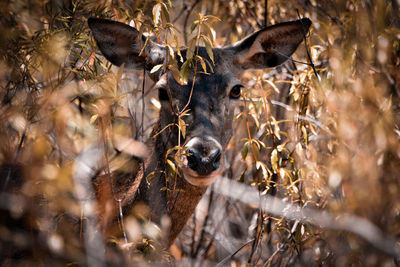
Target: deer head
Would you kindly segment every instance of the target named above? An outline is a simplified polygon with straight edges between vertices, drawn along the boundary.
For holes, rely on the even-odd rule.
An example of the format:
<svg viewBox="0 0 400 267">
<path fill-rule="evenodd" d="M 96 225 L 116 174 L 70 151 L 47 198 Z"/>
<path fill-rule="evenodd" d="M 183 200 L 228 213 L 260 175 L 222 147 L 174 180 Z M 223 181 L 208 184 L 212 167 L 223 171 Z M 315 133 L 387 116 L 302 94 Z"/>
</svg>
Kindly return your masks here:
<svg viewBox="0 0 400 267">
<path fill-rule="evenodd" d="M 214 59 L 214 71 L 209 74 L 197 73 L 196 77 L 191 76 L 187 85 L 181 85 L 168 73 L 159 72 L 151 76 L 155 80 L 161 106 L 159 129 L 163 129 L 168 124 L 176 121 L 176 112 L 183 109 L 188 102 L 189 115 L 185 119 L 188 126 L 185 147 L 188 155 L 183 159 L 181 168 L 184 178 L 194 186 L 203 186 L 211 184 L 214 180 L 224 169 L 224 149 L 231 136 L 232 128 L 233 110 L 240 96 L 243 86 L 239 79 L 242 72 L 247 69 L 259 69 L 277 66 L 289 58 L 303 39 L 311 24 L 311 20 L 306 19 L 283 23 L 265 28 L 230 46 L 213 49 Z M 104 56 L 113 64 L 119 66 L 124 64 L 125 68 L 151 70 L 154 66 L 164 63 L 166 54 L 164 47 L 150 40 L 145 45 L 146 39 L 134 28 L 118 22 L 94 18 L 89 18 L 89 25 L 100 49 Z M 167 146 L 171 146 L 171 140 L 178 140 L 177 136 L 178 132 L 174 131 L 167 141 L 167 135 L 162 135 L 163 143 Z M 200 56 L 207 59 L 211 62 L 205 48 L 201 46 L 198 51 Z M 191 98 L 190 96 L 194 77 L 195 82 Z M 185 58 L 186 51 L 182 51 Z"/>
<path fill-rule="evenodd" d="M 161 106 L 159 121 L 155 127 L 153 133 L 158 133 L 168 125 L 177 122 L 177 113 L 185 108 L 190 112 L 184 118 L 187 127 L 185 139 L 181 138 L 185 151 L 179 169 L 184 179 L 179 180 L 181 190 L 173 208 L 169 207 L 165 194 L 160 191 L 166 185 L 161 178 L 149 185 L 145 183 L 142 175 L 139 189 L 130 190 L 127 195 L 126 206 L 132 205 L 135 200 L 142 200 L 149 205 L 153 213 L 153 220 L 159 222 L 162 215 L 168 215 L 171 219 L 171 228 L 167 242 L 169 246 L 179 233 L 192 213 L 205 191 L 206 186 L 210 185 L 224 170 L 224 149 L 232 135 L 232 124 L 235 107 L 240 97 L 243 86 L 240 81 L 241 74 L 248 69 L 261 69 L 277 66 L 289 58 L 303 39 L 311 24 L 310 20 L 306 18 L 300 20 L 278 24 L 263 29 L 232 45 L 221 48 L 213 48 L 214 61 L 213 70 L 206 74 L 192 70 L 187 85 L 182 85 L 175 80 L 170 72 L 160 69 L 149 76 L 155 81 Z M 115 65 L 138 70 L 151 70 L 154 66 L 166 63 L 166 52 L 164 47 L 140 35 L 136 29 L 118 22 L 94 18 L 90 18 L 88 22 L 98 46 L 105 57 Z M 155 136 L 153 144 L 153 153 L 147 164 L 144 176 L 151 171 L 164 168 L 164 155 L 165 151 L 177 145 L 180 133 L 176 127 L 169 127 L 167 131 L 163 131 Z M 205 47 L 198 47 L 198 55 L 211 62 Z M 182 56 L 186 57 L 186 50 L 182 50 Z"/>
</svg>

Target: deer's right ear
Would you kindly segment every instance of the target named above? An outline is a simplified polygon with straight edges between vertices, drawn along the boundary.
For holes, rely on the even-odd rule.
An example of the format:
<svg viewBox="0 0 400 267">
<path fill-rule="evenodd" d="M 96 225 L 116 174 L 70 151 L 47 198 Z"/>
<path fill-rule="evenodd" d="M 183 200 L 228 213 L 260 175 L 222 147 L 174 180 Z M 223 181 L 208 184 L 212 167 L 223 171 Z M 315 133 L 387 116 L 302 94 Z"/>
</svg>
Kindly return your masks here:
<svg viewBox="0 0 400 267">
<path fill-rule="evenodd" d="M 134 28 L 119 22 L 96 18 L 89 18 L 88 23 L 99 48 L 103 55 L 114 65 L 119 66 L 125 63 L 125 68 L 136 69 L 143 69 L 144 66 L 147 70 L 151 70 L 156 65 L 164 63 L 165 52 L 164 47 L 148 39 L 145 49 L 142 52 L 142 49 L 145 44 L 146 40 L 144 36 L 141 37 L 139 32 Z"/>
<path fill-rule="evenodd" d="M 234 55 L 233 64 L 243 70 L 252 68 L 255 69 L 274 67 L 289 59 L 306 35 L 311 24 L 311 22 L 307 17 L 300 20 L 282 23 L 267 27 L 226 48 L 232 50 Z"/>
</svg>

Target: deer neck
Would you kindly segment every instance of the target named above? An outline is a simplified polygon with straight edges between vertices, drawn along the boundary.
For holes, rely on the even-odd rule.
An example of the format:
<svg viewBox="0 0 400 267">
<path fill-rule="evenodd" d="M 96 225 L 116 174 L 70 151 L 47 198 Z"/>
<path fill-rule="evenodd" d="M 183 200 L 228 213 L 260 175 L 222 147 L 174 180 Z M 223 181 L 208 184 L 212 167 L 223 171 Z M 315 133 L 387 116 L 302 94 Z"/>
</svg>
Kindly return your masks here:
<svg viewBox="0 0 400 267">
<path fill-rule="evenodd" d="M 206 191 L 208 186 L 194 186 L 189 183 L 179 174 L 174 178 L 169 177 L 167 182 L 164 173 L 154 176 L 149 182 L 146 178 L 151 173 L 155 171 L 165 170 L 165 152 L 178 144 L 173 141 L 178 139 L 166 131 L 153 138 L 151 153 L 150 157 L 146 160 L 144 175 L 142 174 L 141 180 L 135 201 L 139 201 L 143 202 L 150 208 L 151 214 L 151 220 L 159 225 L 161 224 L 161 219 L 166 215 L 170 220 L 169 233 L 165 240 L 165 244 L 169 247 L 181 231 L 190 217 L 194 212 L 197 205 Z M 153 137 L 161 128 L 158 124 L 153 131 Z"/>
</svg>

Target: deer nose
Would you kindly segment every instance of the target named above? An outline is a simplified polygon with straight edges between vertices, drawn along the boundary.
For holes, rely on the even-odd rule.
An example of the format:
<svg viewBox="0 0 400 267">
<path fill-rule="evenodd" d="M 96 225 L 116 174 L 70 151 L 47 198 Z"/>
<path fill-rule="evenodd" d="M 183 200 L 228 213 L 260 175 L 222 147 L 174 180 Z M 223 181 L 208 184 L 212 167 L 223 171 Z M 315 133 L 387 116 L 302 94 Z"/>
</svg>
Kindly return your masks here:
<svg viewBox="0 0 400 267">
<path fill-rule="evenodd" d="M 199 174 L 199 175 L 204 176 L 211 174 L 214 171 L 218 169 L 220 165 L 221 151 L 219 148 L 214 149 L 205 153 L 195 148 L 191 148 L 187 150 L 188 154 L 187 157 L 188 167 Z"/>
</svg>

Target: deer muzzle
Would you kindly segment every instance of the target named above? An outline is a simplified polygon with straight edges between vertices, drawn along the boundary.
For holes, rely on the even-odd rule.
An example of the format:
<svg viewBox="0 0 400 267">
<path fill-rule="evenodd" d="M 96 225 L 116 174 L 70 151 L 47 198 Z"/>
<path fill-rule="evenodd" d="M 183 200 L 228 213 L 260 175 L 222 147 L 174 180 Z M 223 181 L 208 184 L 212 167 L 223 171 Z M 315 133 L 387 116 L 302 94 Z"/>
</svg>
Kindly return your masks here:
<svg viewBox="0 0 400 267">
<path fill-rule="evenodd" d="M 184 177 L 187 181 L 193 185 L 198 186 L 205 186 L 209 185 L 222 173 L 223 169 L 223 162 L 222 147 L 220 143 L 212 137 L 195 137 L 189 140 L 185 147 L 186 147 L 186 155 L 183 160 L 183 164 L 182 169 Z"/>
</svg>

